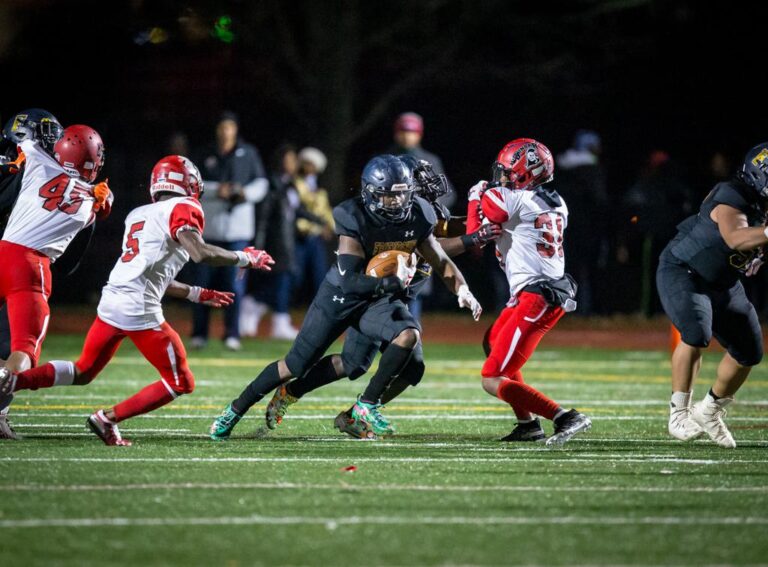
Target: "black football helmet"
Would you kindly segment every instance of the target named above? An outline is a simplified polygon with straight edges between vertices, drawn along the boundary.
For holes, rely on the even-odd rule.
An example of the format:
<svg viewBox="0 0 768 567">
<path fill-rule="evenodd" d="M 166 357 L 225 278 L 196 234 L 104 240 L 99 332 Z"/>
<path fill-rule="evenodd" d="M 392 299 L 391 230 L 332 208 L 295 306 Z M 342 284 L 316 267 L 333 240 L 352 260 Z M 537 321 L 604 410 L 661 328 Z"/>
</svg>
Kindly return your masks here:
<svg viewBox="0 0 768 567">
<path fill-rule="evenodd" d="M 365 208 L 371 213 L 393 222 L 401 222 L 408 217 L 412 204 L 412 197 L 414 190 L 414 180 L 411 168 L 398 157 L 390 154 L 384 154 L 373 158 L 365 165 L 361 178 L 361 195 Z"/>
<path fill-rule="evenodd" d="M 410 154 L 404 154 L 397 157 L 411 168 L 416 193 L 433 204 L 439 198 L 449 193 L 450 189 L 445 175 L 436 173 L 431 163 L 425 160 L 420 160 Z"/>
<path fill-rule="evenodd" d="M 48 111 L 37 108 L 22 111 L 12 116 L 6 123 L 2 133 L 4 139 L 14 144 L 20 144 L 24 139 L 38 140 L 45 151 L 52 155 L 54 146 L 61 137 L 64 129 L 58 120 Z"/>
<path fill-rule="evenodd" d="M 748 185 L 757 191 L 761 197 L 768 198 L 768 142 L 753 147 L 747 154 L 741 169 L 738 173 L 738 177 Z"/>
</svg>

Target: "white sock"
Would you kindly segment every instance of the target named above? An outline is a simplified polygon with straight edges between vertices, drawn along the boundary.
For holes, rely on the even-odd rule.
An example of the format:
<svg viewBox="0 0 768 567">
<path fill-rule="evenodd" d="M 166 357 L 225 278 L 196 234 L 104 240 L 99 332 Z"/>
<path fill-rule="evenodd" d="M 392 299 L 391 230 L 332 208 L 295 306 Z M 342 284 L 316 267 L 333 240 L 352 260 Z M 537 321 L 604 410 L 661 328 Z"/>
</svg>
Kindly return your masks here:
<svg viewBox="0 0 768 567">
<path fill-rule="evenodd" d="M 675 409 L 680 409 L 689 407 L 692 396 L 692 392 L 681 392 L 673 392 L 670 401 L 670 408 L 674 410 Z"/>
<path fill-rule="evenodd" d="M 69 361 L 51 361 L 50 364 L 55 368 L 55 373 L 54 386 L 68 386 L 73 385 L 75 377 L 75 367 L 73 362 Z"/>
</svg>

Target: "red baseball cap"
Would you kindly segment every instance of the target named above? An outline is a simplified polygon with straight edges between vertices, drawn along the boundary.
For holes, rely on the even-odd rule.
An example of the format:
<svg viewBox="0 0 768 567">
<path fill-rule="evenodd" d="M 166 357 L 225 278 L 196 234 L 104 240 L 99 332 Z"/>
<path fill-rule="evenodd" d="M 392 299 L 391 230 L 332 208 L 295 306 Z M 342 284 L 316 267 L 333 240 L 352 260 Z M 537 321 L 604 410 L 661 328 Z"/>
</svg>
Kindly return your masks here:
<svg viewBox="0 0 768 567">
<path fill-rule="evenodd" d="M 395 132 L 402 131 L 408 131 L 417 132 L 423 135 L 424 129 L 423 119 L 419 114 L 412 112 L 408 112 L 399 115 L 395 123 L 394 128 Z"/>
</svg>

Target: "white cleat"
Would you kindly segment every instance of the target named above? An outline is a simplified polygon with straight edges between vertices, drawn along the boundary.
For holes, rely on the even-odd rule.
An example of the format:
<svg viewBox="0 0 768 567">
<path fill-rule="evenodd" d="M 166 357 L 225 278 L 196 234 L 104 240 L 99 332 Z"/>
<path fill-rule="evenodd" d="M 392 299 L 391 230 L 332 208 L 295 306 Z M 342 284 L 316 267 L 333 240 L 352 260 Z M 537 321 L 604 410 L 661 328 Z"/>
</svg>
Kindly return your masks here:
<svg viewBox="0 0 768 567">
<path fill-rule="evenodd" d="M 692 409 L 688 407 L 678 408 L 671 407 L 668 428 L 669 434 L 676 439 L 683 441 L 690 441 L 701 437 L 704 433 L 702 427 L 692 419 L 691 414 Z"/>
<path fill-rule="evenodd" d="M 725 407 L 733 401 L 733 398 L 721 398 L 716 400 L 708 394 L 702 401 L 694 404 L 691 413 L 691 417 L 715 443 L 721 447 L 728 448 L 736 448 L 736 443 L 732 435 L 725 424 L 723 419 L 726 415 Z"/>
<path fill-rule="evenodd" d="M 299 331 L 291 325 L 290 315 L 286 313 L 282 314 L 275 313 L 272 317 L 272 324 L 271 337 L 276 339 L 285 340 L 295 340 L 298 335 Z"/>
<path fill-rule="evenodd" d="M 16 440 L 20 439 L 20 437 L 11 426 L 11 425 L 8 419 L 8 406 L 0 412 L 0 439 L 12 440 Z"/>
<path fill-rule="evenodd" d="M 11 372 L 8 368 L 2 367 L 0 370 L 0 396 L 4 396 L 11 395 L 14 391 L 17 380 L 17 376 Z"/>
</svg>

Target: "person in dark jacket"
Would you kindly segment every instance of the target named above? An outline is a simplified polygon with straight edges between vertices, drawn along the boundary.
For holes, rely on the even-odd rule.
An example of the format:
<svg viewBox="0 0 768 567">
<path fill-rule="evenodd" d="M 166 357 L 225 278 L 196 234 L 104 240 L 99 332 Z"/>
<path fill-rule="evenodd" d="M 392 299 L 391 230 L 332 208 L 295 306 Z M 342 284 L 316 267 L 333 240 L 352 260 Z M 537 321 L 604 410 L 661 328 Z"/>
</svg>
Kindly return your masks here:
<svg viewBox="0 0 768 567">
<path fill-rule="evenodd" d="M 754 366 L 761 362 L 763 355 L 763 338 L 755 308 L 747 298 L 740 278 L 754 276 L 764 261 L 764 248 L 768 241 L 768 142 L 749 150 L 737 176 L 729 181 L 718 183 L 704 200 L 698 212 L 678 225 L 678 232 L 661 254 L 657 277 L 657 286 L 664 309 L 681 335 L 681 339 L 672 356 L 672 394 L 670 405 L 669 433 L 680 441 L 692 440 L 706 433 L 720 447 L 733 448 L 737 445 L 723 420 L 726 409 Z M 707 347 L 714 336 L 727 351 L 718 366 L 716 380 L 702 401 L 691 406 L 692 388 L 701 366 L 702 350 Z"/>
</svg>

